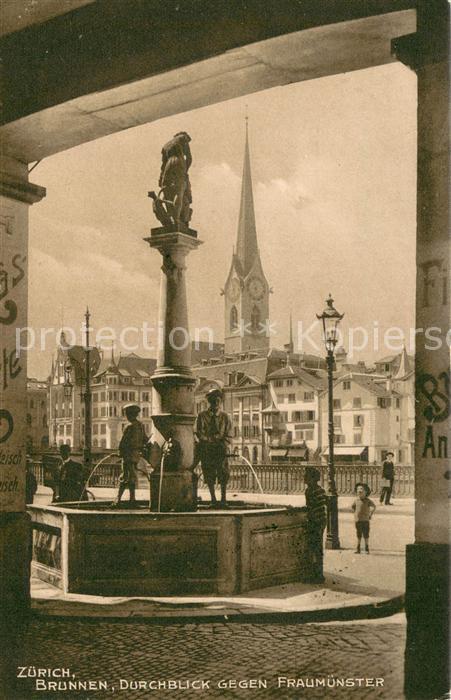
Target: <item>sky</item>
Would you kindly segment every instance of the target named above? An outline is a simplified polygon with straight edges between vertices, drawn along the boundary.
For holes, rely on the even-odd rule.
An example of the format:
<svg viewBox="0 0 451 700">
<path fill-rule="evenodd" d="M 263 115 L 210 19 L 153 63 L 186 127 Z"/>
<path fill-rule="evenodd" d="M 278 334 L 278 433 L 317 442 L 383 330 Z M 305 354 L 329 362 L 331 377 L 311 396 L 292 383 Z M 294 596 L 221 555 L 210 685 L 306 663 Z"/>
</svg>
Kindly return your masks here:
<svg viewBox="0 0 451 700">
<path fill-rule="evenodd" d="M 236 239 L 247 111 L 257 231 L 263 268 L 273 292 L 269 300 L 272 329 L 271 346 L 280 347 L 288 340 L 289 317 L 292 313 L 295 344 L 299 350 L 322 353 L 317 328 L 309 337 L 302 336 L 325 306 L 324 300 L 331 291 L 338 310 L 346 315 L 342 323 L 345 349 L 349 350 L 349 331 L 363 325 L 373 341 L 352 356 L 369 361 L 392 353 L 391 346 L 382 342 L 384 331 L 397 326 L 407 335 L 414 322 L 416 186 L 416 76 L 399 62 L 387 65 L 275 88 L 164 119 L 90 142 L 43 160 L 33 171 L 30 180 L 47 188 L 47 198 L 30 209 L 29 296 L 29 324 L 36 336 L 35 347 L 30 350 L 28 374 L 42 379 L 48 375 L 60 325 L 75 329 L 77 342 L 82 342 L 80 327 L 88 304 L 93 328 L 112 327 L 116 333 L 116 354 L 134 349 L 139 355 L 156 356 L 156 350 L 144 349 L 133 332 L 126 334 L 127 347 L 122 347 L 118 337 L 126 326 L 157 325 L 161 256 L 142 241 L 156 225 L 147 191 L 157 189 L 162 145 L 180 130 L 190 133 L 193 159 L 190 175 L 193 197 L 193 225 L 204 244 L 187 257 L 187 292 L 191 327 L 211 327 L 215 341 L 223 341 L 224 305 L 220 293 L 227 276 Z M 354 347 L 363 341 L 363 331 L 352 331 Z M 42 329 L 47 329 L 46 342 L 41 343 Z M 156 335 L 149 333 L 150 346 Z"/>
</svg>

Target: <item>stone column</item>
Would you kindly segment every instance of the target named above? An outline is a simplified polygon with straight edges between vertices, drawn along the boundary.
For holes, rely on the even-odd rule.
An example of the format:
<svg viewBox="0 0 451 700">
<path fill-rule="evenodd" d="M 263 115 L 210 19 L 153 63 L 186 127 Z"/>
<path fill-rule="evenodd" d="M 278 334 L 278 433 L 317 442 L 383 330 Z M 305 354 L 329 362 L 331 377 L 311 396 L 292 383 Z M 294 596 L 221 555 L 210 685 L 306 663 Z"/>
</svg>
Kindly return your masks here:
<svg viewBox="0 0 451 700">
<path fill-rule="evenodd" d="M 27 407 L 26 385 L 27 371 L 27 359 L 25 350 L 18 351 L 16 344 L 16 330 L 27 327 L 28 207 L 45 196 L 45 189 L 29 183 L 27 165 L 11 158 L 2 157 L 0 161 L 0 342 L 0 553 L 0 595 L 2 620 L 10 621 L 15 626 L 29 608 L 30 534 L 29 520 L 25 512 L 26 419 Z M 25 333 L 22 340 L 27 344 L 27 338 Z M 4 639 L 6 652 L 9 646 Z"/>
<path fill-rule="evenodd" d="M 192 471 L 194 452 L 193 426 L 195 418 L 194 407 L 194 388 L 196 380 L 191 371 L 191 343 L 188 325 L 188 314 L 185 273 L 187 254 L 201 244 L 195 231 L 183 232 L 168 232 L 164 229 L 152 229 L 150 238 L 145 239 L 151 247 L 159 250 L 163 260 L 160 287 L 159 334 L 157 366 L 152 379 L 154 389 L 152 419 L 156 428 L 167 441 L 171 436 L 175 443 L 173 458 L 164 459 L 161 496 L 160 491 L 161 472 L 154 473 L 151 482 L 151 509 L 165 511 L 184 511 L 196 509 L 197 495 L 193 486 Z"/>
<path fill-rule="evenodd" d="M 421 329 L 416 336 L 415 370 L 416 374 L 415 505 L 415 544 L 407 546 L 406 593 L 407 637 L 405 664 L 405 691 L 408 698 L 443 698 L 449 689 L 448 619 L 449 575 L 449 504 L 448 497 L 450 476 L 448 443 L 450 431 L 450 354 L 447 335 L 450 327 L 449 280 L 450 271 L 449 220 L 448 115 L 449 99 L 448 52 L 449 10 L 447 0 L 430 0 L 419 3 L 417 13 L 417 33 L 395 41 L 396 56 L 417 72 L 418 82 L 417 240 L 417 277 L 416 328 Z M 426 329 L 433 329 L 434 340 L 428 339 Z"/>
</svg>

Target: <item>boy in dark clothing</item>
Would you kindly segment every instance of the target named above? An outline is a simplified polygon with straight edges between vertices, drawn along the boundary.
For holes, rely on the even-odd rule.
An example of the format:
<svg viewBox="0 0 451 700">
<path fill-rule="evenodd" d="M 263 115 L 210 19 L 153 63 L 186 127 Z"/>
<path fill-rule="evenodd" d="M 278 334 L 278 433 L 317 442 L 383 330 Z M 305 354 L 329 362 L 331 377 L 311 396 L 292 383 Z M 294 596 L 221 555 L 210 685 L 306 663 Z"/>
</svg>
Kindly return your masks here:
<svg viewBox="0 0 451 700">
<path fill-rule="evenodd" d="M 59 476 L 59 495 L 58 502 L 64 502 L 77 501 L 82 500 L 84 491 L 84 483 L 83 469 L 82 465 L 71 458 L 71 447 L 67 444 L 60 445 L 60 454 L 62 461 Z"/>
<path fill-rule="evenodd" d="M 363 535 L 365 545 L 365 552 L 369 555 L 369 542 L 370 520 L 376 509 L 374 502 L 369 498 L 370 490 L 366 483 L 357 483 L 355 489 L 357 497 L 351 507 L 354 513 L 354 517 L 357 536 L 357 547 L 355 553 L 360 554 L 361 548 L 361 539 Z"/>
<path fill-rule="evenodd" d="M 307 467 L 305 471 L 305 481 L 307 485 L 305 494 L 308 519 L 308 535 L 309 547 L 312 554 L 313 566 L 312 576 L 308 578 L 308 582 L 315 583 L 320 583 L 324 581 L 323 572 L 323 536 L 327 521 L 327 496 L 325 490 L 317 483 L 320 479 L 320 474 L 319 470 L 313 467 Z"/>
</svg>

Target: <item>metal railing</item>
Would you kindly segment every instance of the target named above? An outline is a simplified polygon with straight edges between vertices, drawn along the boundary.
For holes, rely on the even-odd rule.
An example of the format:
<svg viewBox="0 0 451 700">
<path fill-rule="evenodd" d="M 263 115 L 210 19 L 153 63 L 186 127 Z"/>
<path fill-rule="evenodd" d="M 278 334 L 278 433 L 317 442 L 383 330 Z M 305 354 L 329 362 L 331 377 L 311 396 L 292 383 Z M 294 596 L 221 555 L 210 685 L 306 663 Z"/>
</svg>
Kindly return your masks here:
<svg viewBox="0 0 451 700">
<path fill-rule="evenodd" d="M 301 494 L 305 492 L 306 486 L 304 476 L 306 466 L 315 466 L 321 473 L 321 485 L 327 488 L 327 466 L 314 463 L 303 463 L 301 464 L 253 464 L 254 469 L 262 485 L 264 493 L 273 494 Z M 339 495 L 353 495 L 356 483 L 363 482 L 368 484 L 373 494 L 379 494 L 381 489 L 382 467 L 360 463 L 352 464 L 336 464 L 336 487 Z M 248 466 L 231 462 L 230 469 L 229 490 L 252 493 L 260 492 L 256 479 Z M 90 477 L 89 488 L 97 487 L 112 488 L 117 486 L 121 470 L 121 462 L 115 457 L 110 462 L 102 463 Z M 414 467 L 409 465 L 396 465 L 393 497 L 414 497 Z M 41 461 L 34 461 L 33 466 L 33 471 L 39 484 L 44 484 L 44 467 Z M 197 485 L 203 486 L 203 480 L 201 476 Z"/>
</svg>

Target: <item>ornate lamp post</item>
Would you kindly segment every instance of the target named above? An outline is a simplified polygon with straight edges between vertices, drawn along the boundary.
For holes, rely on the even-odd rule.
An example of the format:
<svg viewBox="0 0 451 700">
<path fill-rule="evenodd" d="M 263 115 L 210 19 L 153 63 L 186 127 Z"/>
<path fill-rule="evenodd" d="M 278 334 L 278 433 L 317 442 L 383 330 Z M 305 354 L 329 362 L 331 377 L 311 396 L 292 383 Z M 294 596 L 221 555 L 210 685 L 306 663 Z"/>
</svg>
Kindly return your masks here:
<svg viewBox="0 0 451 700">
<path fill-rule="evenodd" d="M 89 326 L 90 314 L 88 306 L 85 313 L 85 332 L 86 342 L 84 350 L 85 352 L 85 392 L 83 396 L 84 400 L 85 416 L 84 445 L 84 463 L 86 468 L 91 469 L 91 465 L 92 457 L 91 453 L 92 445 L 92 431 L 91 408 L 92 397 L 91 388 L 91 371 L 89 337 Z"/>
<path fill-rule="evenodd" d="M 328 439 L 329 443 L 328 464 L 328 487 L 327 491 L 328 499 L 328 512 L 327 525 L 326 548 L 331 549 L 340 549 L 338 522 L 338 499 L 335 480 L 334 451 L 334 432 L 333 409 L 333 379 L 334 353 L 338 338 L 338 325 L 344 315 L 339 313 L 334 307 L 332 297 L 329 293 L 329 297 L 326 301 L 326 306 L 322 314 L 316 317 L 322 321 L 325 346 L 326 350 L 326 357 L 328 376 Z"/>
<path fill-rule="evenodd" d="M 92 448 L 92 431 L 91 408 L 92 397 L 91 386 L 91 371 L 89 337 L 89 325 L 90 313 L 87 307 L 85 315 L 85 333 L 86 343 L 84 348 L 85 358 L 84 356 L 85 391 L 82 395 L 85 410 L 84 419 L 85 430 L 84 433 L 84 465 L 90 469 L 92 458 L 91 452 Z M 73 385 L 71 379 L 72 365 L 68 362 L 64 368 L 64 395 L 68 400 L 72 395 Z"/>
</svg>

